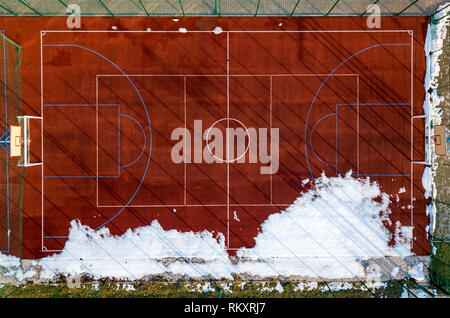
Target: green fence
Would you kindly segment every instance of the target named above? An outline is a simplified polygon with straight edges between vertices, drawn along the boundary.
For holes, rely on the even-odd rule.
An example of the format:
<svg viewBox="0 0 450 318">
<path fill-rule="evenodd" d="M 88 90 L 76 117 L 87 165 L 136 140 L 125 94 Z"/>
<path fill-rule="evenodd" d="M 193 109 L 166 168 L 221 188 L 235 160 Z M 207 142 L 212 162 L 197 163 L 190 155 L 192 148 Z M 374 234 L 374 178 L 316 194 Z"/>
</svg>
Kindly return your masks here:
<svg viewBox="0 0 450 318">
<path fill-rule="evenodd" d="M 0 225 L 0 252 L 12 254 L 20 257 L 22 246 L 22 234 L 21 230 L 22 210 L 22 194 L 24 178 L 24 169 L 18 166 L 18 158 L 10 158 L 9 152 L 10 150 L 9 130 L 11 125 L 18 125 L 18 118 L 22 113 L 20 64 L 22 51 L 21 47 L 12 41 L 1 30 L 0 35 L 0 112 Z"/>
<path fill-rule="evenodd" d="M 357 16 L 366 14 L 369 5 L 374 4 L 379 5 L 382 15 L 432 15 L 444 1 L 440 0 L 140 0 L 1 0 L 0 5 L 0 15 L 11 16 L 58 16 L 67 14 L 70 4 L 75 4 L 79 6 L 82 16 L 214 16 L 329 16 L 352 15 Z"/>
</svg>

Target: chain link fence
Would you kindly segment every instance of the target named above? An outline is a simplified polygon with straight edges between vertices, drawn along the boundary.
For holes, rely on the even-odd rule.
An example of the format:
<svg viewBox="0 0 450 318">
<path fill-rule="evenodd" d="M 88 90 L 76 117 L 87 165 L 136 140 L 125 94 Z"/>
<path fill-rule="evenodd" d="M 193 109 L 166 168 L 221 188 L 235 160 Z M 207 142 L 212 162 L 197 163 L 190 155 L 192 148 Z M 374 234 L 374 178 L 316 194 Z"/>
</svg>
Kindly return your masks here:
<svg viewBox="0 0 450 318">
<path fill-rule="evenodd" d="M 71 5 L 75 4 L 80 7 L 82 16 L 345 16 L 351 15 L 357 16 L 366 14 L 369 5 L 374 4 L 378 5 L 382 15 L 431 15 L 435 12 L 439 5 L 445 2 L 441 0 L 140 0 L 139 0 L 1 0 L 0 5 L 0 15 L 9 16 L 60 16 L 68 14 L 71 10 Z"/>
<path fill-rule="evenodd" d="M 17 45 L 6 36 L 4 31 L 0 31 L 0 127 L 0 253 L 8 253 L 20 256 L 21 246 L 21 220 L 22 190 L 24 178 L 24 171 L 22 167 L 18 167 L 18 158 L 10 158 L 9 154 L 10 150 L 9 130 L 11 125 L 18 125 L 18 121 L 17 116 L 21 115 L 22 107 L 20 98 L 21 94 L 21 79 L 20 75 L 21 47 Z"/>
</svg>

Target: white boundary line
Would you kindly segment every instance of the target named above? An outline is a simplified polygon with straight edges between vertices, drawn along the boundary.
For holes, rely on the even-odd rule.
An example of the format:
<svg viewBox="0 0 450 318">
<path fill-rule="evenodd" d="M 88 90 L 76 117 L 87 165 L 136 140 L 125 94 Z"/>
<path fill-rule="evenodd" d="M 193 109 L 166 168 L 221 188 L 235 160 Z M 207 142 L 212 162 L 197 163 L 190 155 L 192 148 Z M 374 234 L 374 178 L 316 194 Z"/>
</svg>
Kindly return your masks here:
<svg viewBox="0 0 450 318">
<path fill-rule="evenodd" d="M 359 89 L 359 74 L 354 73 L 338 74 L 323 74 L 319 73 L 315 74 L 259 74 L 255 75 L 247 74 L 216 74 L 212 75 L 208 74 L 198 74 L 194 75 L 190 74 L 112 74 L 96 74 L 96 103 L 98 103 L 98 78 L 101 77 L 183 77 L 186 81 L 185 85 L 187 85 L 187 77 L 227 77 L 227 118 L 229 118 L 229 78 L 234 77 L 266 77 L 270 78 L 270 85 L 269 89 L 270 97 L 270 103 L 272 103 L 272 87 L 273 77 L 342 77 L 352 77 L 356 76 L 357 80 L 357 89 Z M 229 163 L 227 162 L 227 206 L 227 218 L 227 222 L 230 220 L 229 207 L 237 206 L 259 206 L 263 207 L 282 206 L 290 206 L 292 203 L 274 203 L 272 199 L 273 192 L 272 189 L 272 175 L 270 175 L 270 181 L 271 185 L 270 194 L 271 199 L 269 204 L 253 204 L 249 203 L 243 204 L 230 204 L 229 195 Z M 187 204 L 187 199 L 184 205 L 178 203 L 174 204 L 132 204 L 125 206 L 128 207 L 135 208 L 168 207 L 176 207 L 213 206 L 223 206 L 221 205 L 205 205 Z M 101 205 L 99 201 L 98 180 L 98 170 L 97 173 L 97 208 L 122 208 L 126 205 Z M 272 105 L 270 105 L 270 126 L 272 129 Z M 187 118 L 187 106 L 185 105 L 185 129 L 187 126 L 186 120 Z M 185 171 L 185 187 L 184 191 L 187 192 L 187 176 Z M 359 104 L 359 91 L 357 91 L 357 101 Z M 185 96 L 185 104 L 187 101 Z"/>
<path fill-rule="evenodd" d="M 44 244 L 44 199 L 45 198 L 44 191 L 44 138 L 43 129 L 44 125 L 43 108 L 43 54 L 43 47 L 42 43 L 43 41 L 42 37 L 46 33 L 42 31 L 40 33 L 40 66 L 41 94 L 40 98 L 41 102 L 41 118 L 42 116 L 41 125 L 41 156 L 42 160 L 41 171 L 41 207 L 42 211 L 41 216 L 41 251 L 46 251 Z"/>
<path fill-rule="evenodd" d="M 411 88 L 411 100 L 410 104 L 411 108 L 411 137 L 410 135 L 411 141 L 411 174 L 411 186 L 410 193 L 411 191 L 410 197 L 411 213 L 410 218 L 411 216 L 411 225 L 413 229 L 412 231 L 411 246 L 411 251 L 414 246 L 414 204 L 413 200 L 414 186 L 414 180 L 413 151 L 414 139 L 413 135 L 414 135 L 413 127 L 414 121 L 413 122 L 414 110 L 414 97 L 413 93 L 414 85 L 413 71 L 414 63 L 414 38 L 412 29 L 409 33 L 411 36 L 411 84 L 410 82 Z"/>
<path fill-rule="evenodd" d="M 357 90 L 356 91 L 357 95 L 356 100 L 357 98 L 357 176 L 359 179 L 360 173 L 360 111 L 359 88 L 360 90 L 359 82 L 360 84 L 359 78 L 359 74 L 357 74 L 356 81 Z"/>
<path fill-rule="evenodd" d="M 180 34 L 191 33 L 208 33 L 213 34 L 218 36 L 222 33 L 398 33 L 409 32 L 412 30 L 227 30 L 217 34 L 214 33 L 214 30 L 188 30 L 181 32 L 178 30 L 153 30 L 149 31 L 145 30 L 42 30 L 43 32 L 54 33 L 110 33 L 108 32 L 117 33 L 149 33 L 147 34 L 156 33 L 176 33 Z"/>
<path fill-rule="evenodd" d="M 142 205 L 134 205 L 130 207 L 139 208 L 165 208 L 180 207 L 178 208 L 185 207 L 228 207 L 226 206 L 235 207 L 286 207 L 292 205 L 292 203 L 288 204 L 287 203 L 279 204 L 274 203 L 272 204 L 269 203 L 265 204 L 228 204 L 224 203 L 222 204 L 164 204 Z M 123 208 L 123 205 L 109 205 L 107 206 L 98 206 L 101 208 Z"/>
<path fill-rule="evenodd" d="M 272 95 L 273 89 L 272 91 L 273 85 L 273 78 L 274 77 L 270 76 L 269 91 L 269 111 L 270 115 L 269 116 L 269 130 L 271 134 L 272 132 L 272 108 L 273 104 Z M 273 201 L 273 177 L 271 173 L 270 175 L 270 202 L 272 205 Z M 271 152 L 273 151 L 271 148 Z"/>
<path fill-rule="evenodd" d="M 187 203 L 187 165 L 186 161 L 187 157 L 186 148 L 187 150 L 186 138 L 184 138 L 184 159 L 185 157 L 184 164 L 184 205 L 188 204 Z M 186 132 L 187 130 L 187 85 L 186 76 L 184 76 L 184 126 Z"/>
<path fill-rule="evenodd" d="M 123 76 L 130 77 L 229 77 L 289 77 L 302 77 L 321 76 L 325 77 L 330 76 L 355 76 L 359 74 L 354 73 L 336 74 L 322 73 L 300 74 L 296 73 L 292 74 L 284 73 L 280 73 L 278 74 L 124 74 L 98 74 L 95 76 L 100 77 L 104 76 L 107 77 L 125 77 Z"/>
<path fill-rule="evenodd" d="M 98 105 L 98 78 L 96 75 L 96 82 L 95 80 L 96 90 L 96 204 L 98 208 L 99 200 L 99 186 L 98 188 L 99 180 L 99 151 L 98 147 L 99 143 L 99 140 L 98 135 L 99 137 L 98 126 L 98 110 L 99 112 Z M 119 135 L 118 140 L 120 140 L 120 126 L 119 129 Z M 120 172 L 120 160 L 119 162 L 119 174 Z M 120 116 L 120 110 L 119 112 L 119 118 Z M 120 157 L 120 152 L 119 154 L 119 159 Z"/>
<path fill-rule="evenodd" d="M 96 76 L 184 76 L 186 83 L 186 77 L 193 76 L 227 76 L 227 117 L 229 117 L 229 76 L 248 76 L 252 77 L 259 76 L 270 76 L 271 85 L 273 76 L 326 76 L 330 74 L 271 74 L 233 75 L 229 74 L 229 33 L 362 33 L 401 33 L 406 32 L 410 34 L 412 43 L 413 43 L 412 30 L 294 30 L 296 31 L 282 30 L 273 31 L 257 30 L 252 31 L 246 30 L 232 30 L 226 31 L 227 37 L 227 75 L 218 74 L 203 75 L 179 75 L 175 74 L 165 75 L 162 74 L 154 75 L 145 74 L 141 75 L 132 75 L 114 74 L 108 75 L 104 74 Z M 173 33 L 182 34 L 177 30 L 170 31 L 164 30 L 159 31 L 133 30 L 40 30 L 40 37 L 41 65 L 41 117 L 43 117 L 43 61 L 42 38 L 45 33 L 107 33 L 111 32 L 130 33 Z M 58 252 L 58 250 L 46 250 L 44 246 L 44 157 L 43 150 L 44 146 L 43 129 L 44 124 L 42 119 L 41 131 L 42 173 L 41 183 L 42 189 L 41 191 L 42 195 L 42 216 L 41 220 L 42 224 L 42 237 L 41 241 L 42 251 L 47 252 Z M 230 205 L 229 200 L 229 164 L 227 161 L 227 211 L 228 235 L 227 244 L 229 249 L 229 207 L 235 205 Z M 413 98 L 413 47 L 411 44 L 411 109 L 414 109 L 412 104 Z M 413 200 L 412 196 L 413 184 L 413 177 L 412 156 L 411 158 L 411 224 L 413 224 Z M 271 204 L 269 205 L 248 205 L 240 204 L 235 206 L 283 206 L 282 204 Z M 107 207 L 98 205 L 98 152 L 97 155 L 97 207 Z M 213 34 L 214 31 L 188 31 L 185 33 L 208 33 Z M 96 107 L 98 107 L 98 87 L 96 78 Z M 270 105 L 270 123 L 272 126 L 272 105 Z M 356 74 L 331 74 L 341 76 L 353 76 Z M 413 139 L 411 133 L 411 149 L 413 149 Z M 271 203 L 272 201 L 272 177 L 271 179 Z M 96 114 L 96 122 L 98 122 L 98 108 Z M 126 207 L 141 207 L 136 205 L 130 205 Z M 270 102 L 272 102 L 272 92 L 270 92 Z M 359 139 L 359 120 L 358 122 L 358 141 Z M 185 198 L 186 196 L 186 180 L 185 182 Z M 358 95 L 358 110 L 359 108 L 359 93 Z M 122 206 L 107 206 L 110 207 L 124 207 Z M 359 86 L 359 75 L 358 77 L 358 88 Z M 285 204 L 284 206 L 289 206 L 291 204 Z M 162 205 L 163 208 L 169 205 Z M 203 207 L 209 205 L 199 205 Z M 185 87 L 185 96 L 186 94 L 186 85 Z M 186 113 L 185 115 L 185 123 L 186 121 Z"/>
<path fill-rule="evenodd" d="M 226 147 L 227 169 L 227 248 L 230 249 L 230 234 L 229 236 L 230 228 L 230 194 L 230 170 L 229 163 L 230 165 L 229 158 L 229 142 L 228 138 L 230 137 L 226 134 L 227 141 L 226 142 Z M 230 70 L 229 65 L 230 57 L 229 50 L 230 52 L 229 39 L 229 32 L 227 32 L 227 54 L 226 59 L 227 59 L 226 63 L 227 67 L 227 132 L 229 128 L 230 108 L 229 98 L 230 82 Z M 250 145 L 250 139 L 249 142 Z"/>
</svg>

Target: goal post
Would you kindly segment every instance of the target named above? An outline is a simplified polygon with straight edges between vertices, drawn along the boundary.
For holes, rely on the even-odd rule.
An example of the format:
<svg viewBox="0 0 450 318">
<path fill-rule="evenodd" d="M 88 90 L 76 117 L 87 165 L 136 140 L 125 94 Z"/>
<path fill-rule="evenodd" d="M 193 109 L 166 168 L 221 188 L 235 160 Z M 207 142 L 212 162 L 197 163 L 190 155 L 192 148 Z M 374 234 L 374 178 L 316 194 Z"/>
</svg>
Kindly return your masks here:
<svg viewBox="0 0 450 318">
<path fill-rule="evenodd" d="M 31 162 L 31 144 L 32 140 L 31 136 L 30 121 L 33 120 L 41 120 L 42 122 L 42 117 L 34 116 L 17 116 L 18 120 L 20 129 L 19 137 L 21 141 L 20 143 L 17 143 L 17 135 L 14 141 L 12 139 L 13 126 L 11 126 L 11 138 L 10 142 L 11 152 L 11 157 L 13 153 L 13 145 L 15 154 L 20 158 L 17 166 L 28 167 L 42 165 L 42 162 Z M 16 130 L 18 128 L 13 128 Z"/>
</svg>

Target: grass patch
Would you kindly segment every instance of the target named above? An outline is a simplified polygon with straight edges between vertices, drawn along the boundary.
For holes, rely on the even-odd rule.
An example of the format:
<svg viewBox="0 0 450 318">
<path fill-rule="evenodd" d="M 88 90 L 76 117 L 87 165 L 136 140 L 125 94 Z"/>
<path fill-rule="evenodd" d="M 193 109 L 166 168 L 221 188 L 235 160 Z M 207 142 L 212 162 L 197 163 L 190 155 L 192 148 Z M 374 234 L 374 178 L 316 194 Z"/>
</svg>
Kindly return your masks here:
<svg viewBox="0 0 450 318">
<path fill-rule="evenodd" d="M 448 294 L 450 294 L 450 246 L 449 242 L 440 242 L 434 241 L 433 245 L 435 249 L 434 253 L 431 257 L 431 261 L 429 271 L 431 280 L 434 284 L 438 286 L 444 291 Z"/>
<path fill-rule="evenodd" d="M 44 284 L 35 284 L 31 282 L 21 286 L 9 285 L 0 285 L 0 298 L 127 298 L 331 298 L 335 297 L 344 298 L 397 298 L 404 292 L 403 286 L 411 287 L 413 282 L 405 281 L 395 281 L 382 284 L 377 287 L 369 287 L 370 291 L 360 283 L 330 283 L 333 293 L 329 290 L 326 284 L 322 282 L 314 283 L 285 282 L 271 281 L 266 282 L 254 281 L 191 281 L 169 282 L 165 281 L 119 282 L 107 280 L 92 282 L 82 282 L 79 288 L 70 288 L 63 282 Z"/>
</svg>

